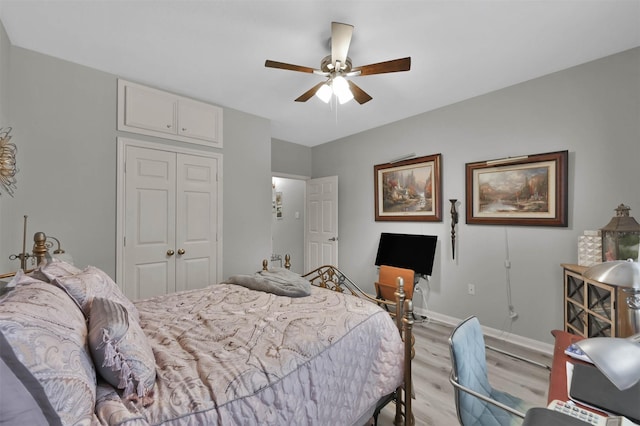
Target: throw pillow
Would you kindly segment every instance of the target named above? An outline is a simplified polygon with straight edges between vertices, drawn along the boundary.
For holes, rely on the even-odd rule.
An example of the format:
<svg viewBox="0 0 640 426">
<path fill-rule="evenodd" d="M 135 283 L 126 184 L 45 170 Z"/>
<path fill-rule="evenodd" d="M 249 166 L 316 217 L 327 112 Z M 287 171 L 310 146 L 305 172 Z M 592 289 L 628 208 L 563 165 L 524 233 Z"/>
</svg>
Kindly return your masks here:
<svg viewBox="0 0 640 426">
<path fill-rule="evenodd" d="M 150 346 L 142 330 L 137 322 L 129 320 L 128 312 L 122 304 L 106 298 L 97 297 L 92 301 L 89 319 L 89 346 L 96 370 L 106 381 L 116 388 L 124 390 L 123 397 L 137 401 L 139 398 L 145 406 L 153 402 L 152 391 L 156 379 L 155 359 Z"/>
</svg>

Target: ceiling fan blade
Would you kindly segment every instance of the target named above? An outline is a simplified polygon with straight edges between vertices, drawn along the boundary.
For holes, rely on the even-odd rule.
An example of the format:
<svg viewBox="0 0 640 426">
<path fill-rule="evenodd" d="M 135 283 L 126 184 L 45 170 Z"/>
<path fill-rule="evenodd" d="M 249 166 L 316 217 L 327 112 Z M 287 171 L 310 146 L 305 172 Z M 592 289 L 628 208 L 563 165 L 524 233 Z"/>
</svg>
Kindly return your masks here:
<svg viewBox="0 0 640 426">
<path fill-rule="evenodd" d="M 349 86 L 355 100 L 361 105 L 371 100 L 372 98 L 370 95 L 365 92 L 358 86 L 350 80 L 348 80 Z"/>
<path fill-rule="evenodd" d="M 308 73 L 312 73 L 316 70 L 313 68 L 296 65 L 280 62 L 269 60 L 265 60 L 265 67 L 275 68 Z"/>
<path fill-rule="evenodd" d="M 325 83 L 324 81 L 319 83 L 295 99 L 296 102 L 305 102 L 315 95 L 315 94 Z"/>
<path fill-rule="evenodd" d="M 350 74 L 357 72 L 359 72 L 359 75 L 369 75 L 405 71 L 409 71 L 411 66 L 411 60 L 410 56 L 405 58 L 392 60 L 353 68 Z"/>
<path fill-rule="evenodd" d="M 335 22 L 332 22 L 331 39 L 331 49 L 332 63 L 335 67 L 337 61 L 339 61 L 341 65 L 345 66 L 354 27 L 352 25 Z"/>
</svg>

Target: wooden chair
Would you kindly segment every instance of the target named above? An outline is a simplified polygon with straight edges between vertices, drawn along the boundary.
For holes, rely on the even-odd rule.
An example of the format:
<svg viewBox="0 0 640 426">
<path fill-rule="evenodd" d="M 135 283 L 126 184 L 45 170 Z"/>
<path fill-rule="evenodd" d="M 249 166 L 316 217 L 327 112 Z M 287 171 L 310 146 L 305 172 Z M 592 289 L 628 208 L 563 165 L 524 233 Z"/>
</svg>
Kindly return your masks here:
<svg viewBox="0 0 640 426">
<path fill-rule="evenodd" d="M 404 281 L 404 289 L 406 296 L 406 300 L 411 300 L 413 295 L 414 285 L 414 277 L 415 275 L 413 270 L 390 266 L 385 265 L 381 265 L 379 269 L 379 275 L 378 280 L 375 284 L 376 296 L 377 298 L 391 301 L 395 301 L 396 281 L 398 277 L 402 277 Z"/>
</svg>

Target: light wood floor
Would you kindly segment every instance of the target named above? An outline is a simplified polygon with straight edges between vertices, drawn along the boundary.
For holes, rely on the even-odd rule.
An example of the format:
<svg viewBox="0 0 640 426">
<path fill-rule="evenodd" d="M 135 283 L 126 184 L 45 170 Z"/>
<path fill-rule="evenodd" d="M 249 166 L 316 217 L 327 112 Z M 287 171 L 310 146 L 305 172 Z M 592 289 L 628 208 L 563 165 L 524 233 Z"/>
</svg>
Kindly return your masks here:
<svg viewBox="0 0 640 426">
<path fill-rule="evenodd" d="M 414 323 L 414 329 L 416 354 L 412 364 L 412 372 L 416 397 L 412 402 L 416 426 L 430 425 L 435 426 L 450 426 L 459 424 L 456 413 L 452 385 L 448 382 L 451 368 L 448 340 L 452 327 L 433 321 L 421 323 Z M 511 393 L 537 406 L 547 406 L 548 370 L 487 349 L 487 366 L 490 383 L 494 388 Z M 486 344 L 548 365 L 552 363 L 551 356 L 528 350 L 489 337 L 485 339 Z M 395 412 L 395 404 L 389 404 L 381 413 L 378 420 L 378 426 L 392 426 Z"/>
</svg>

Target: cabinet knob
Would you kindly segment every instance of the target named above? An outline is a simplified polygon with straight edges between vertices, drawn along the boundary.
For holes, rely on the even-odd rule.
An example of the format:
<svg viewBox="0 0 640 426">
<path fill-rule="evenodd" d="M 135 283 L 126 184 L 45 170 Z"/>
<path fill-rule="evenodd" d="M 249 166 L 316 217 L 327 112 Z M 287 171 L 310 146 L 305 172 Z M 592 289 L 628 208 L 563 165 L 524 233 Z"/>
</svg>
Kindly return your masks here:
<svg viewBox="0 0 640 426">
<path fill-rule="evenodd" d="M 168 256 L 173 256 L 175 252 L 173 251 L 175 250 L 170 249 L 168 250 L 166 251 L 168 252 L 166 252 Z"/>
<path fill-rule="evenodd" d="M 169 130 L 172 126 L 171 124 L 167 124 L 166 126 Z"/>
<path fill-rule="evenodd" d="M 181 248 L 180 249 L 179 248 L 177 252 L 180 256 L 181 255 L 185 254 L 185 250 Z"/>
<path fill-rule="evenodd" d="M 183 132 L 187 130 L 188 129 L 183 127 L 182 130 Z"/>
</svg>

